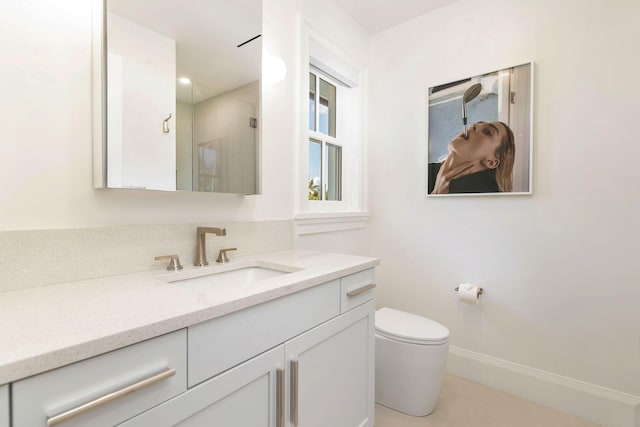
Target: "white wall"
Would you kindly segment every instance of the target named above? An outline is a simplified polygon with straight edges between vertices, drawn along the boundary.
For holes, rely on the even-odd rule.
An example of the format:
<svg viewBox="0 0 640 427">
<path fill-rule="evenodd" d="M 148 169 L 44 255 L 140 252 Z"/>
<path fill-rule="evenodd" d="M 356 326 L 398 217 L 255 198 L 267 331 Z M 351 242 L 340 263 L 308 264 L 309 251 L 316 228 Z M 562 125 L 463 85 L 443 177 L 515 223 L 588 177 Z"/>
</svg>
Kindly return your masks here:
<svg viewBox="0 0 640 427">
<path fill-rule="evenodd" d="M 369 197 L 371 214 L 371 253 L 383 259 L 377 274 L 379 303 L 431 317 L 449 327 L 453 346 L 604 387 L 640 396 L 640 274 L 635 261 L 640 233 L 640 193 L 636 187 L 640 174 L 635 162 L 640 156 L 637 129 L 640 57 L 636 54 L 640 31 L 635 21 L 640 14 L 639 1 L 464 0 L 372 37 L 369 133 Z M 529 61 L 535 61 L 533 196 L 425 198 L 426 118 L 426 90 L 430 86 Z M 479 307 L 459 304 L 452 288 L 464 281 L 476 282 L 486 290 Z"/>
</svg>

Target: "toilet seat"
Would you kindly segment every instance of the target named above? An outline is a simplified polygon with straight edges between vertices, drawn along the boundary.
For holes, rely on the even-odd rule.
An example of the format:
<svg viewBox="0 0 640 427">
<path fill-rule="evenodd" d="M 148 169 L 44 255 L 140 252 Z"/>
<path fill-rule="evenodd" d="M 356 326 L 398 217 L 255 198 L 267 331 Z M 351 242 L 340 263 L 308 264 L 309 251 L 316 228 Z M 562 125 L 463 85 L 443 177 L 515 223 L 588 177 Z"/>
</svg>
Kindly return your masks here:
<svg viewBox="0 0 640 427">
<path fill-rule="evenodd" d="M 439 323 L 427 318 L 413 314 L 400 311 L 385 307 L 375 312 L 375 329 L 377 334 L 386 338 L 397 341 L 414 344 L 425 345 L 438 345 L 448 342 L 449 330 Z"/>
</svg>

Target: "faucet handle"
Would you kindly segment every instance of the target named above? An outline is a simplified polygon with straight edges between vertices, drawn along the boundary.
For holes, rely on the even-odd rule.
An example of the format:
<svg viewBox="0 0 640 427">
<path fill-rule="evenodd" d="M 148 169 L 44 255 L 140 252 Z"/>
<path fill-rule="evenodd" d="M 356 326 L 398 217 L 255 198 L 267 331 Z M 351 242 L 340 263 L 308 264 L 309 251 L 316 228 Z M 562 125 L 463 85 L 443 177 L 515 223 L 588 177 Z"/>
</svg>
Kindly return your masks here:
<svg viewBox="0 0 640 427">
<path fill-rule="evenodd" d="M 223 249 L 220 249 L 218 256 L 216 260 L 217 263 L 225 263 L 229 261 L 228 257 L 227 256 L 227 252 L 237 250 L 237 248 L 227 248 Z"/>
<path fill-rule="evenodd" d="M 157 256 L 156 255 L 155 260 L 159 260 L 170 259 L 170 262 L 167 268 L 167 270 L 172 271 L 177 271 L 183 269 L 183 267 L 180 263 L 178 255 L 164 255 L 162 256 Z"/>
</svg>

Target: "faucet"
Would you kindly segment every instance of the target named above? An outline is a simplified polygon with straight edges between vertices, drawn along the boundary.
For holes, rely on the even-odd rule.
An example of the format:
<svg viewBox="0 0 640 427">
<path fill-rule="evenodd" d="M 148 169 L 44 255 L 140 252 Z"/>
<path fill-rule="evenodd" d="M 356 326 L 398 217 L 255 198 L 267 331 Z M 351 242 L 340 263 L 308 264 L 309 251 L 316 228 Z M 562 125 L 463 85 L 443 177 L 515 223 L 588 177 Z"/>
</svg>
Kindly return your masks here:
<svg viewBox="0 0 640 427">
<path fill-rule="evenodd" d="M 204 266 L 208 265 L 206 253 L 206 234 L 210 233 L 219 236 L 226 236 L 226 228 L 206 227 L 197 227 L 197 245 L 196 249 L 197 253 L 195 263 L 194 261 L 194 266 Z"/>
</svg>

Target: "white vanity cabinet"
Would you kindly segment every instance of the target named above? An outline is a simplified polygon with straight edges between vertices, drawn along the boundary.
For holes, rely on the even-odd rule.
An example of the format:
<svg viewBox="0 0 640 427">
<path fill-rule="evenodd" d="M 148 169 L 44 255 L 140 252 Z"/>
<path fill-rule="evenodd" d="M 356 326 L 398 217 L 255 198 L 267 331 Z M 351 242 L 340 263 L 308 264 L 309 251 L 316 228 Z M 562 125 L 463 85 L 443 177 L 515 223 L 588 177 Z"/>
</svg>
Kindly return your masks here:
<svg viewBox="0 0 640 427">
<path fill-rule="evenodd" d="M 2 385 L 0 388 L 0 427 L 9 427 L 10 423 L 9 386 L 7 385 Z"/>
<path fill-rule="evenodd" d="M 239 311 L 189 328 L 189 381 L 195 385 L 185 393 L 124 423 L 121 427 L 172 426 L 287 427 L 369 427 L 373 426 L 374 394 L 374 296 L 370 289 L 359 293 L 360 303 L 339 314 L 344 280 L 348 283 L 355 278 L 348 276 L 288 296 Z M 373 280 L 373 268 L 364 275 L 358 272 L 357 286 L 368 286 Z M 365 275 L 367 283 L 360 283 Z M 208 374 L 215 375 L 202 380 Z"/>
<path fill-rule="evenodd" d="M 73 426 L 113 426 L 177 395 L 186 391 L 186 329 L 172 333 L 18 381 L 12 383 L 12 427 Z"/>
<path fill-rule="evenodd" d="M 366 270 L 247 307 L 174 332 L 79 362 L 30 377 L 0 387 L 0 427 L 87 426 L 161 427 L 165 426 L 294 427 L 372 427 L 374 403 L 374 269 Z"/>
</svg>

